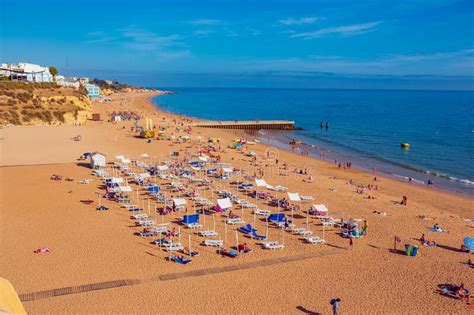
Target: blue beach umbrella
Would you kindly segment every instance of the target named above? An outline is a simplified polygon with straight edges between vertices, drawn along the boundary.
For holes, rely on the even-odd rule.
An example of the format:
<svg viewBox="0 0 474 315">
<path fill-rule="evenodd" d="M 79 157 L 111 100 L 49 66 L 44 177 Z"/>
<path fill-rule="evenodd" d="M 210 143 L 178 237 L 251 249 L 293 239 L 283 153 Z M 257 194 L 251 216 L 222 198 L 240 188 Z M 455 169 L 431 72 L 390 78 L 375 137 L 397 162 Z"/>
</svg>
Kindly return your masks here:
<svg viewBox="0 0 474 315">
<path fill-rule="evenodd" d="M 91 153 L 87 152 L 86 152 L 82 154 L 84 155 L 82 156 L 87 157 L 91 155 Z"/>
<path fill-rule="evenodd" d="M 463 241 L 464 245 L 468 250 L 473 251 L 474 251 L 474 238 L 470 237 L 465 237 Z"/>
</svg>

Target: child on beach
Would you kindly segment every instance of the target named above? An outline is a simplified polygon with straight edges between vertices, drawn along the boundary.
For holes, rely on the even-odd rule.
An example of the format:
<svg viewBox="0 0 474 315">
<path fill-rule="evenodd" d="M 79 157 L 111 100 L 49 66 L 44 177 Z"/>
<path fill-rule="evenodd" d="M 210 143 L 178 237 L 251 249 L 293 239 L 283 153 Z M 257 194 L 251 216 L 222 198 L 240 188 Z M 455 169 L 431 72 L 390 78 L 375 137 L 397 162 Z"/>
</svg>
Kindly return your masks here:
<svg viewBox="0 0 474 315">
<path fill-rule="evenodd" d="M 404 196 L 403 195 L 402 200 L 400 203 L 401 205 L 406 206 L 407 206 L 407 198 L 408 197 Z"/>
</svg>

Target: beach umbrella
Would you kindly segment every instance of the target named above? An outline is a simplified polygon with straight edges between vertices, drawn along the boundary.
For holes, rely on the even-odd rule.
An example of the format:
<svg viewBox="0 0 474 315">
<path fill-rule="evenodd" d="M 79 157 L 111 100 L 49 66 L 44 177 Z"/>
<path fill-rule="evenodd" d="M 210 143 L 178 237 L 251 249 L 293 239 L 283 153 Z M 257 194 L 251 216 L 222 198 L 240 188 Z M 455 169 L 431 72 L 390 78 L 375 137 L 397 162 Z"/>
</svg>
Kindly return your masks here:
<svg viewBox="0 0 474 315">
<path fill-rule="evenodd" d="M 474 238 L 470 237 L 466 237 L 465 239 L 464 237 L 463 243 L 466 248 L 470 251 L 474 251 Z"/>
</svg>

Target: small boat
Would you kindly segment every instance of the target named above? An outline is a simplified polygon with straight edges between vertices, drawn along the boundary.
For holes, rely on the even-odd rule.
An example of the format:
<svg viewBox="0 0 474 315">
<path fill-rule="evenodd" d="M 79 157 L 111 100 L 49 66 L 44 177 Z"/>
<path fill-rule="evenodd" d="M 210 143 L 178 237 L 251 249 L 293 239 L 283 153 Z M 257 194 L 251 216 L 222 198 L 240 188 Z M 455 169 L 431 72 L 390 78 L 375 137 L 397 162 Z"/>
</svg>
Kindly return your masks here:
<svg viewBox="0 0 474 315">
<path fill-rule="evenodd" d="M 408 143 L 401 143 L 401 147 L 404 148 L 409 148 L 410 146 L 410 144 Z"/>
</svg>

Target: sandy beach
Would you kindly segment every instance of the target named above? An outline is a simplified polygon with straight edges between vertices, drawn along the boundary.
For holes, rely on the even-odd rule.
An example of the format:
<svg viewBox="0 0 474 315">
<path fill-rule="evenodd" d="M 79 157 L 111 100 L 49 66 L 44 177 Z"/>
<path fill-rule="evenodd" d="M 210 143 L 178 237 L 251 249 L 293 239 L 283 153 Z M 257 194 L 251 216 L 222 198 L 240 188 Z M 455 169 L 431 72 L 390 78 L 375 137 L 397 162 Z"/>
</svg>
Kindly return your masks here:
<svg viewBox="0 0 474 315">
<path fill-rule="evenodd" d="M 149 143 L 130 130 L 134 122 L 124 121 L 113 124 L 107 121 L 112 111 L 135 111 L 177 135 L 184 135 L 182 124 L 190 120 L 158 110 L 149 100 L 156 92 L 113 95 L 110 104 L 93 103 L 94 113 L 100 113 L 103 121 L 90 121 L 84 126 L 43 126 L 11 127 L 0 130 L 0 219 L 2 228 L 0 234 L 0 275 L 10 281 L 24 300 L 25 309 L 31 314 L 84 313 L 197 313 L 204 314 L 241 313 L 330 314 L 330 299 L 336 296 L 341 298 L 341 313 L 435 314 L 468 312 L 468 305 L 463 301 L 443 296 L 437 292 L 441 284 L 464 285 L 474 290 L 474 272 L 465 262 L 473 255 L 460 251 L 463 238 L 473 234 L 474 222 L 474 203 L 472 198 L 378 176 L 376 183 L 372 174 L 353 169 L 338 169 L 336 165 L 257 143 L 242 150 L 256 152 L 257 161 L 226 146 L 236 137 L 254 138 L 232 131 L 198 128 L 192 130 L 190 143 L 175 143 L 165 140 L 154 140 Z M 172 222 L 172 227 L 180 227 L 181 239 L 186 248 L 191 235 L 192 247 L 200 253 L 190 264 L 180 265 L 167 260 L 169 253 L 150 243 L 153 238 L 143 238 L 133 234 L 141 230 L 130 218 L 130 213 L 118 204 L 101 198 L 110 211 L 96 211 L 99 192 L 104 192 L 100 178 L 93 176 L 85 161 L 76 160 L 85 152 L 100 151 L 107 155 L 107 162 L 115 162 L 114 156 L 121 154 L 136 161 L 145 153 L 154 161 L 170 161 L 170 152 L 196 153 L 199 147 L 194 144 L 199 135 L 205 143 L 210 136 L 220 138 L 222 161 L 251 174 L 263 170 L 266 183 L 288 187 L 288 191 L 314 197 L 314 201 L 300 203 L 301 211 L 295 211 L 294 220 L 297 226 L 309 226 L 315 235 L 326 237 L 326 245 L 308 245 L 299 236 L 275 227 L 269 228 L 269 238 L 285 243 L 284 249 L 278 251 L 264 250 L 259 242 L 236 232 L 238 226 L 224 225 L 223 215 L 206 216 L 206 226 L 215 226 L 228 247 L 244 239 L 254 251 L 237 258 L 224 257 L 216 253 L 216 248 L 199 245 L 203 239 L 194 231 Z M 338 228 L 323 228 L 316 219 L 305 214 L 313 203 L 326 205 L 334 218 L 359 218 L 368 221 L 368 232 L 350 248 L 348 239 L 340 236 Z M 251 210 L 233 206 L 247 223 L 254 223 L 262 234 L 266 228 L 265 220 L 255 219 Z M 405 243 L 419 244 L 420 251 L 417 257 L 408 257 L 403 253 Z M 359 195 L 349 181 L 362 185 L 376 184 L 379 188 Z M 178 212 L 164 217 L 157 216 L 157 221 L 174 222 L 185 213 Z M 439 245 L 434 247 L 422 246 L 418 240 L 422 234 Z M 50 181 L 51 174 L 73 177 L 73 181 Z M 436 233 L 428 231 L 436 222 L 448 233 Z M 308 175 L 294 174 L 293 169 L 306 169 L 314 181 L 307 182 Z M 392 252 L 395 235 L 401 239 L 398 252 Z M 35 254 L 34 249 L 48 247 L 51 253 Z M 215 188 L 228 189 L 222 181 L 214 181 Z M 215 201 L 217 197 L 209 191 L 203 191 L 204 196 Z M 257 207 L 277 211 L 259 200 Z M 402 196 L 408 196 L 407 206 L 399 205 Z M 93 179 L 89 185 L 78 184 L 81 179 Z M 170 181 L 157 179 L 157 184 L 163 187 Z M 192 202 L 188 201 L 188 213 L 194 213 Z M 278 192 L 276 196 L 287 197 L 286 192 Z M 178 193 L 168 192 L 169 197 L 178 197 Z M 81 203 L 88 199 L 94 200 L 93 204 Z M 77 135 L 82 136 L 80 141 L 72 140 Z M 287 171 L 279 168 L 284 164 L 288 165 Z M 50 293 L 61 288 L 63 293 Z"/>
</svg>

